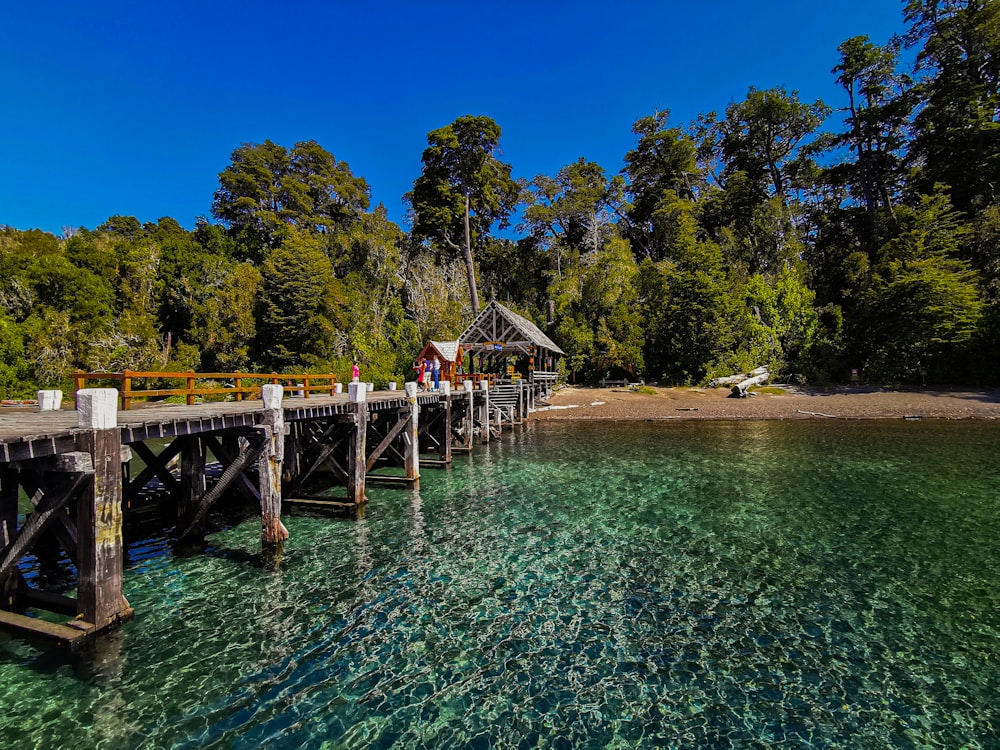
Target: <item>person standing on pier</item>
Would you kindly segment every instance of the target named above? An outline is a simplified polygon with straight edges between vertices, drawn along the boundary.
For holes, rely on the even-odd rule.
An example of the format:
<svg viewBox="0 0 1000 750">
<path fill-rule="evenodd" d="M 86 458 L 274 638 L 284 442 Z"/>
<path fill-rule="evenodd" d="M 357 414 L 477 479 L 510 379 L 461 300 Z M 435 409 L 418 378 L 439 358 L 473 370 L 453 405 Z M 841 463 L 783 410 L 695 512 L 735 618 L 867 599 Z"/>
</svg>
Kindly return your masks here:
<svg viewBox="0 0 1000 750">
<path fill-rule="evenodd" d="M 415 367 L 417 371 L 417 377 L 418 389 L 422 391 L 426 390 L 426 359 L 421 359 Z"/>
<path fill-rule="evenodd" d="M 353 363 L 351 372 L 352 382 L 360 382 L 360 370 L 356 359 Z"/>
</svg>

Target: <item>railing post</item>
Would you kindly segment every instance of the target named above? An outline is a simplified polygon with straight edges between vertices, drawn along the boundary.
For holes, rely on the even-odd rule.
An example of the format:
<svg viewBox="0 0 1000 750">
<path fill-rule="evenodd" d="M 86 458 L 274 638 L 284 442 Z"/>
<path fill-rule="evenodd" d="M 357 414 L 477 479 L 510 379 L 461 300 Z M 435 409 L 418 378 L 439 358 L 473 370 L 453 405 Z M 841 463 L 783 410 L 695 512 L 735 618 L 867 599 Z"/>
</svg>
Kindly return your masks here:
<svg viewBox="0 0 1000 750">
<path fill-rule="evenodd" d="M 195 385 L 194 371 L 189 370 L 187 375 L 186 400 L 187 405 L 194 405 L 195 401 L 194 391 Z"/>
<path fill-rule="evenodd" d="M 83 389 L 85 381 L 84 374 L 82 371 L 77 370 L 74 376 L 74 409 L 77 405 L 77 393 Z"/>
<path fill-rule="evenodd" d="M 303 398 L 309 398 L 310 394 L 310 377 L 307 375 L 303 375 Z"/>
<path fill-rule="evenodd" d="M 332 375 L 328 377 L 329 379 L 330 390 L 329 395 L 334 395 L 338 392 L 336 388 L 336 377 Z"/>
<path fill-rule="evenodd" d="M 242 378 L 240 372 L 236 371 L 234 374 L 234 384 L 236 399 L 238 402 L 243 400 L 242 383 Z"/>
<path fill-rule="evenodd" d="M 121 401 L 123 410 L 129 410 L 131 405 L 132 397 L 132 371 L 125 369 L 122 374 L 122 388 Z"/>
</svg>

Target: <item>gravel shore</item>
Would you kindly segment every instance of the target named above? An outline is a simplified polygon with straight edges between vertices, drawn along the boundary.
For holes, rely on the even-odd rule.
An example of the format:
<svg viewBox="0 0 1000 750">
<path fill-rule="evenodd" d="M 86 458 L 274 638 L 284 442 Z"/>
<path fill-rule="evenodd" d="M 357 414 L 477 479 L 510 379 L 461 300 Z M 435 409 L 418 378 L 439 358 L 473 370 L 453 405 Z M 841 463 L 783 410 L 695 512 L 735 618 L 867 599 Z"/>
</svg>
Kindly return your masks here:
<svg viewBox="0 0 1000 750">
<path fill-rule="evenodd" d="M 929 388 L 912 389 L 881 387 L 849 387 L 823 388 L 791 386 L 773 386 L 746 398 L 730 398 L 728 388 L 655 388 L 655 394 L 619 388 L 564 387 L 529 417 L 534 420 L 622 420 L 707 419 L 711 420 L 776 419 L 890 419 L 913 418 L 946 419 L 1000 419 L 1000 389 L 981 390 L 954 388 Z"/>
</svg>

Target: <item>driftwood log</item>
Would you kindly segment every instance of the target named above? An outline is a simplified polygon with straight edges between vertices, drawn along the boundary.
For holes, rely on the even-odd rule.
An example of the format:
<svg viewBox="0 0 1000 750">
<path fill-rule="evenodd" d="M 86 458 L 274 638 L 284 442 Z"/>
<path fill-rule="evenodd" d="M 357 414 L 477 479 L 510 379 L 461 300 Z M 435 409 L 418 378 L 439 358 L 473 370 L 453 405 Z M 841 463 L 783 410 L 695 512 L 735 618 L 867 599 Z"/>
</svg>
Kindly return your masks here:
<svg viewBox="0 0 1000 750">
<path fill-rule="evenodd" d="M 732 388 L 732 397 L 743 398 L 747 396 L 749 388 L 753 386 L 765 383 L 769 378 L 769 368 L 765 366 L 756 369 L 747 374 L 747 377 L 736 384 Z"/>
<path fill-rule="evenodd" d="M 747 376 L 741 373 L 741 374 L 723 377 L 718 377 L 713 379 L 710 384 L 712 387 L 725 386 L 731 386 L 745 379 Z"/>
</svg>

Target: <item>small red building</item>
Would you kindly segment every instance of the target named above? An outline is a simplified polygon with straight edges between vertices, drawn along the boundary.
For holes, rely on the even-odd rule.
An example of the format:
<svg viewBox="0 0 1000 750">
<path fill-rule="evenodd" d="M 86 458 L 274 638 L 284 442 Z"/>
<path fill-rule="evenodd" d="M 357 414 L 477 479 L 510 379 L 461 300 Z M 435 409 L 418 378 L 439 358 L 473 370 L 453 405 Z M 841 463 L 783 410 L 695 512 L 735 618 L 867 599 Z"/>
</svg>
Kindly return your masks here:
<svg viewBox="0 0 1000 750">
<path fill-rule="evenodd" d="M 457 369 L 463 361 L 464 351 L 458 341 L 432 341 L 428 342 L 424 348 L 418 355 L 416 360 L 417 364 L 424 358 L 430 363 L 436 355 L 441 360 L 441 370 L 440 379 L 450 381 L 454 386 Z"/>
</svg>

